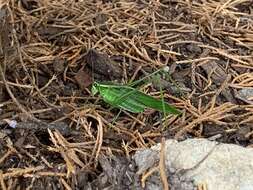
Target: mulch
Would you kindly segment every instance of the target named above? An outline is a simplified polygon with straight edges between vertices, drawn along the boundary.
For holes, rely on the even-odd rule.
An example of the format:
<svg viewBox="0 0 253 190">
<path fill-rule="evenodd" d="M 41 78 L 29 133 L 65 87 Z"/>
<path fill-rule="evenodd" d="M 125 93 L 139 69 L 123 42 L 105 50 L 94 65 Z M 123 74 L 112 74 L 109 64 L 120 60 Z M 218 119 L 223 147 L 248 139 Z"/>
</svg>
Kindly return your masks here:
<svg viewBox="0 0 253 190">
<path fill-rule="evenodd" d="M 22 0 L 18 1 L 10 0 L 1 5 L 0 14 L 0 137 L 0 185 L 2 190 L 11 189 L 128 189 L 140 187 L 131 158 L 137 150 L 150 147 L 161 141 L 162 137 L 183 140 L 187 138 L 207 138 L 221 142 L 237 144 L 243 146 L 252 147 L 253 134 L 253 7 L 252 0 L 206 1 L 195 0 L 191 1 L 177 0 L 126 0 L 122 1 L 112 0 L 95 1 L 91 0 L 62 0 L 54 1 Z M 91 86 L 94 81 L 111 81 L 122 84 L 140 79 L 162 68 L 167 71 L 167 75 L 160 74 L 160 87 L 151 78 L 140 88 L 146 93 L 155 97 L 160 97 L 159 88 L 163 88 L 165 100 L 182 111 L 182 116 L 169 115 L 164 118 L 162 114 L 150 109 L 135 115 L 124 110 L 118 115 L 119 110 L 108 105 L 98 96 L 91 96 Z"/>
</svg>

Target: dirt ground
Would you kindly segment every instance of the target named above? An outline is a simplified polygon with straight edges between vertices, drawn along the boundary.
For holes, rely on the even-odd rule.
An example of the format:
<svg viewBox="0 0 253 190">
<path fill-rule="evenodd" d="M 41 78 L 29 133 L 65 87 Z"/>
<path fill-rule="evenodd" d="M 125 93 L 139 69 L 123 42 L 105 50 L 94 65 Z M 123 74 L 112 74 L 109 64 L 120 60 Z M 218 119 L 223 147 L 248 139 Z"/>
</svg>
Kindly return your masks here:
<svg viewBox="0 0 253 190">
<path fill-rule="evenodd" d="M 50 0 L 44 1 L 34 0 L 6 1 L 1 5 L 0 14 L 0 67 L 0 186 L 3 190 L 14 189 L 141 189 L 141 176 L 136 176 L 136 168 L 130 157 L 139 149 L 147 148 L 161 141 L 162 137 L 183 140 L 187 138 L 208 138 L 222 142 L 238 144 L 242 146 L 252 146 L 253 140 L 253 6 L 252 0 L 121 0 Z M 144 113 L 136 114 L 122 111 L 114 122 L 118 110 L 103 102 L 100 96 L 92 96 L 90 90 L 93 81 L 111 81 L 122 84 L 140 79 L 166 66 L 170 79 L 162 75 L 161 83 L 166 101 L 183 111 L 181 116 L 170 115 L 165 118 L 157 111 L 147 109 Z M 146 93 L 155 97 L 160 97 L 159 88 L 151 78 L 141 89 Z"/>
</svg>

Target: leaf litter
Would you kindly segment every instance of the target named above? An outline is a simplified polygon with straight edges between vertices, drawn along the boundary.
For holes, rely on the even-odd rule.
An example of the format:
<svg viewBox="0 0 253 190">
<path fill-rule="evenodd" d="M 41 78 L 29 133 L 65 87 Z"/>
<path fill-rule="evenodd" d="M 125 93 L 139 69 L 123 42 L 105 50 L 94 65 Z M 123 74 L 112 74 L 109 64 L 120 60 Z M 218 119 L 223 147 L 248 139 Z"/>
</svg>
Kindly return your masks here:
<svg viewBox="0 0 253 190">
<path fill-rule="evenodd" d="M 182 139 L 197 137 L 211 138 L 217 136 L 217 141 L 252 146 L 252 136 L 253 111 L 251 93 L 252 86 L 253 54 L 252 0 L 222 1 L 167 1 L 62 1 L 22 1 L 18 2 L 8 1 L 1 5 L 0 14 L 1 33 L 0 38 L 1 45 L 0 54 L 1 64 L 0 71 L 0 102 L 1 106 L 0 125 L 0 181 L 1 189 L 79 189 L 112 188 L 125 189 L 141 188 L 141 183 L 130 157 L 139 149 L 149 147 L 161 141 L 162 137 Z M 100 104 L 97 97 L 90 96 L 90 86 L 94 79 L 98 81 L 115 81 L 122 84 L 140 79 L 165 66 L 169 68 L 168 73 L 176 84 L 169 83 L 165 76 L 161 79 L 166 100 L 184 113 L 180 116 L 170 115 L 164 118 L 154 111 L 135 114 L 123 112 L 114 120 L 118 113 L 107 104 Z M 141 89 L 151 96 L 160 96 L 159 88 L 152 80 Z M 6 121 L 17 121 L 16 128 L 12 129 Z M 109 176 L 113 172 L 113 177 Z"/>
</svg>

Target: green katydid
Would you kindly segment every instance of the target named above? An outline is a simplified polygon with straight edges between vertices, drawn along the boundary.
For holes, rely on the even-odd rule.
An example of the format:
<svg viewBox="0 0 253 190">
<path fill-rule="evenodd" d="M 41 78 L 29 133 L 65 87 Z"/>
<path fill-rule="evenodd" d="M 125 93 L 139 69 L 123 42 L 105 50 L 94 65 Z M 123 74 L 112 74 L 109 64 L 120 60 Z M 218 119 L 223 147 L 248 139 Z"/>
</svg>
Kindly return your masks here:
<svg viewBox="0 0 253 190">
<path fill-rule="evenodd" d="M 105 102 L 115 107 L 126 110 L 133 113 L 139 113 L 143 112 L 146 108 L 151 108 L 165 113 L 176 114 L 180 114 L 181 112 L 179 111 L 174 107 L 170 105 L 162 100 L 159 100 L 142 92 L 141 92 L 136 89 L 126 85 L 119 85 L 102 83 L 98 82 L 94 82 L 92 88 L 92 94 L 94 95 L 98 93 L 100 93 L 100 94 Z"/>
</svg>

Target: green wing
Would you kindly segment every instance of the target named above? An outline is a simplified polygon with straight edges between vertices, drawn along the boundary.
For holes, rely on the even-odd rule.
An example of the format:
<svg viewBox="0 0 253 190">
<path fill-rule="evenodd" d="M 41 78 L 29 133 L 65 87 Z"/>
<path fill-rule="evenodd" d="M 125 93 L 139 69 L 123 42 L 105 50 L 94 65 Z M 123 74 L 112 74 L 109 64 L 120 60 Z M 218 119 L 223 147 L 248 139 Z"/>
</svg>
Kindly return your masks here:
<svg viewBox="0 0 253 190">
<path fill-rule="evenodd" d="M 96 83 L 98 91 L 99 91 L 105 102 L 106 102 L 116 107 L 121 108 L 134 113 L 138 113 L 143 112 L 145 108 L 150 108 L 163 112 L 174 114 L 178 114 L 182 113 L 172 106 L 161 100 L 156 99 L 151 96 L 145 94 L 133 88 L 127 86 L 119 85 L 110 85 L 100 84 Z"/>
<path fill-rule="evenodd" d="M 161 100 L 159 100 L 151 96 L 145 94 L 141 92 L 136 90 L 136 91 L 132 97 L 135 101 L 144 105 L 149 108 L 151 108 L 162 112 L 174 114 L 181 114 L 181 112 L 176 109 L 176 108 Z"/>
</svg>

